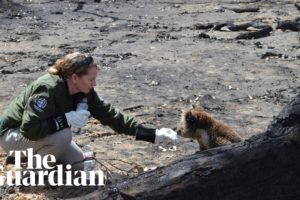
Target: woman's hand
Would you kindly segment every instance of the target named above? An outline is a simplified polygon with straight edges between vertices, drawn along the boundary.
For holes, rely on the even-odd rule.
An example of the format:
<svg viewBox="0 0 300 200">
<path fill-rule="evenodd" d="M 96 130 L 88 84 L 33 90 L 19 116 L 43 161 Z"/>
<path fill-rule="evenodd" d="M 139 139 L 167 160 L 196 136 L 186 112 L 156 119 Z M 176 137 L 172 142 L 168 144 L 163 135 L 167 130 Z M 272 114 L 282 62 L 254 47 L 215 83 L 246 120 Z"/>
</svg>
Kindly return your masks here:
<svg viewBox="0 0 300 200">
<path fill-rule="evenodd" d="M 171 129 L 169 128 L 162 128 L 160 129 L 156 129 L 155 134 L 155 142 L 156 144 L 163 143 L 174 143 L 177 139 L 177 133 Z"/>
<path fill-rule="evenodd" d="M 137 130 L 136 136 L 136 140 L 141 140 L 156 143 L 156 144 L 163 143 L 167 144 L 170 143 L 174 143 L 177 139 L 177 133 L 171 129 L 169 128 L 153 129 L 155 128 L 148 128 L 142 125 L 140 125 Z"/>
</svg>

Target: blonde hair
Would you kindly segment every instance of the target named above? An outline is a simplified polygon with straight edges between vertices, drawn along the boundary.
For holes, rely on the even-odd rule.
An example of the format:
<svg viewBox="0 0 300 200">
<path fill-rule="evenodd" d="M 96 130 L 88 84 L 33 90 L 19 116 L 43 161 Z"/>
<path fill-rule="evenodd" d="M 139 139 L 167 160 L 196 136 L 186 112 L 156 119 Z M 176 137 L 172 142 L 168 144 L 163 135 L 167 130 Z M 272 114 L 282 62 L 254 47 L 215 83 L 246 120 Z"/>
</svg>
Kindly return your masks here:
<svg viewBox="0 0 300 200">
<path fill-rule="evenodd" d="M 60 59 L 57 60 L 53 66 L 52 66 L 48 69 L 48 73 L 54 75 L 60 75 L 66 78 L 70 77 L 73 74 L 75 74 L 79 76 L 86 74 L 87 74 L 88 69 L 90 68 L 93 61 L 92 57 L 88 57 L 83 54 L 79 52 L 75 52 L 73 53 L 67 54 L 64 58 Z M 91 63 L 86 64 L 85 61 L 86 58 L 90 58 L 91 59 Z"/>
</svg>

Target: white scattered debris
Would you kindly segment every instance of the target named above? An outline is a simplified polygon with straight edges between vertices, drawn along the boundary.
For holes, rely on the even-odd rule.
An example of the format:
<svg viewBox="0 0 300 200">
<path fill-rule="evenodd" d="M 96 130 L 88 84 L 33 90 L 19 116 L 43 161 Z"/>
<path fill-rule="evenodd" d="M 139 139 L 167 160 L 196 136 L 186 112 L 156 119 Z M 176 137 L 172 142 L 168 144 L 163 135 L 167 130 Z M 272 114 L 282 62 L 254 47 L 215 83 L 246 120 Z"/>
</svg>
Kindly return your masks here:
<svg viewBox="0 0 300 200">
<path fill-rule="evenodd" d="M 114 142 L 114 144 L 122 144 L 122 142 Z"/>
<path fill-rule="evenodd" d="M 148 84 L 151 86 L 155 86 L 159 85 L 159 82 L 152 80 L 154 81 L 152 81 Z"/>
<path fill-rule="evenodd" d="M 149 171 L 150 169 L 147 167 L 146 167 L 142 170 L 145 172 Z"/>
<path fill-rule="evenodd" d="M 150 167 L 145 167 L 143 170 L 145 171 L 143 172 L 150 171 L 157 169 L 157 166 L 148 166 Z"/>
<path fill-rule="evenodd" d="M 177 151 L 177 147 L 176 146 L 172 146 L 171 148 L 170 146 L 168 150 L 173 152 L 176 151 Z"/>
<path fill-rule="evenodd" d="M 194 100 L 195 102 L 200 100 L 200 97 L 198 95 Z"/>
<path fill-rule="evenodd" d="M 158 149 L 163 152 L 166 152 L 167 150 L 167 149 L 161 146 L 159 146 Z"/>
<path fill-rule="evenodd" d="M 158 147 L 159 151 L 164 152 L 168 151 L 173 152 L 177 151 L 177 147 L 174 145 L 168 148 L 165 148 L 161 146 Z"/>
<path fill-rule="evenodd" d="M 258 31 L 259 29 L 251 26 L 246 29 L 248 31 Z"/>
<path fill-rule="evenodd" d="M 265 95 L 264 97 L 263 95 L 263 99 L 269 99 L 269 97 Z"/>
<path fill-rule="evenodd" d="M 224 31 L 228 31 L 228 32 L 232 30 L 228 29 L 230 28 L 226 26 L 224 27 L 223 27 L 219 30 Z"/>
<path fill-rule="evenodd" d="M 110 71 L 111 69 L 111 67 L 102 67 L 103 71 L 104 70 Z"/>
</svg>

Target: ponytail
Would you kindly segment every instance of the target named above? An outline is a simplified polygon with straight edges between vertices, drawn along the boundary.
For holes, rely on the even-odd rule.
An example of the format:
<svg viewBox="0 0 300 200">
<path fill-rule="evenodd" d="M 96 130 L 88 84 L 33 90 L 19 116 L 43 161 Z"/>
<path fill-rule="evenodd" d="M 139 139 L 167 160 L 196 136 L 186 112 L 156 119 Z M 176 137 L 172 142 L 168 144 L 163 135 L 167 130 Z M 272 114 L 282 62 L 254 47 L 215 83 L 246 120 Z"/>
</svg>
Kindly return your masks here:
<svg viewBox="0 0 300 200">
<path fill-rule="evenodd" d="M 90 57 L 88 57 L 81 53 L 77 52 L 69 54 L 67 54 L 64 58 L 56 60 L 55 64 L 48 69 L 48 73 L 54 75 L 60 75 L 66 78 L 70 77 L 72 74 L 76 74 L 80 76 L 87 73 L 88 69 L 90 68 L 93 63 L 93 58 L 89 56 Z M 85 62 L 88 61 L 90 62 Z"/>
<path fill-rule="evenodd" d="M 63 61 L 64 60 L 60 59 L 56 61 L 55 64 L 48 69 L 48 73 L 52 75 L 62 75 L 62 71 Z"/>
</svg>

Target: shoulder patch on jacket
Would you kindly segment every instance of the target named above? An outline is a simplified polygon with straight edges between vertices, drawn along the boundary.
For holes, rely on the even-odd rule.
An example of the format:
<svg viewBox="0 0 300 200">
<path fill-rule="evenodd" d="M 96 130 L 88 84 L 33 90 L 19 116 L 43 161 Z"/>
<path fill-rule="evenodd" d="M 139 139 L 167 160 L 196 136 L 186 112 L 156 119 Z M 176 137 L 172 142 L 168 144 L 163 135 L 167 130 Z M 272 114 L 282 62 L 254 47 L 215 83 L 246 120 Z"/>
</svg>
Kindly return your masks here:
<svg viewBox="0 0 300 200">
<path fill-rule="evenodd" d="M 39 112 L 43 112 L 46 107 L 48 103 L 47 99 L 44 97 L 40 97 L 36 99 L 33 105 L 33 106 L 35 109 L 36 110 Z"/>
</svg>

